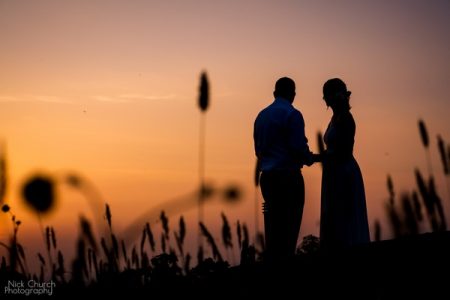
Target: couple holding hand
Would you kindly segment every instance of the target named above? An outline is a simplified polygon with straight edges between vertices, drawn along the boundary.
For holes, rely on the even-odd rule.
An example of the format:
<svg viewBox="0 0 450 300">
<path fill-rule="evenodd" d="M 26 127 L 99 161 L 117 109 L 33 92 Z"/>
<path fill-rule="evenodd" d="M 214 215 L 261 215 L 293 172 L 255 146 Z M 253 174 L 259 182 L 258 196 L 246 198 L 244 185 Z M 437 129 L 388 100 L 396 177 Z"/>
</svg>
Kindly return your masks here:
<svg viewBox="0 0 450 300">
<path fill-rule="evenodd" d="M 333 109 L 333 116 L 324 135 L 326 150 L 321 155 L 310 152 L 305 134 L 305 126 L 303 116 L 292 104 L 296 94 L 295 82 L 291 78 L 283 77 L 276 82 L 274 93 L 275 100 L 258 114 L 254 124 L 254 145 L 259 164 L 261 190 L 264 200 L 264 225 L 266 245 L 265 257 L 270 262 L 278 262 L 288 260 L 294 256 L 302 218 L 305 196 L 305 188 L 301 168 L 305 165 L 310 166 L 316 162 L 322 162 L 323 167 L 321 195 L 320 238 L 321 248 L 327 251 L 341 249 L 370 241 L 364 186 L 361 171 L 353 155 L 353 149 L 356 125 L 350 110 L 349 100 L 351 92 L 347 90 L 346 84 L 338 78 L 328 80 L 323 87 L 323 99 L 326 105 Z"/>
</svg>

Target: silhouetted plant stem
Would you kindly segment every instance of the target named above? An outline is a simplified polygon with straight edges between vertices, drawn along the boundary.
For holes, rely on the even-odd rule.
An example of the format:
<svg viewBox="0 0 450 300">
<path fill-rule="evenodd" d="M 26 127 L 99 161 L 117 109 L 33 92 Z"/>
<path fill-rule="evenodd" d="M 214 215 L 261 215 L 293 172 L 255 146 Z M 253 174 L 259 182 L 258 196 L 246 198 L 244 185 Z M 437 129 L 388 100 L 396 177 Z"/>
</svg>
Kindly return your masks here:
<svg viewBox="0 0 450 300">
<path fill-rule="evenodd" d="M 124 263 L 126 267 L 126 269 L 130 269 L 131 265 L 130 267 L 130 260 L 129 260 L 127 252 L 126 247 L 124 240 L 121 240 L 122 255 Z"/>
<path fill-rule="evenodd" d="M 426 152 L 426 157 L 428 168 L 430 178 L 432 176 L 433 176 L 432 168 L 431 157 L 429 149 L 429 137 L 428 132 L 426 128 L 425 124 L 423 120 L 419 120 L 418 123 L 421 140 Z"/>
<path fill-rule="evenodd" d="M 388 202 L 385 207 L 387 212 L 392 232 L 395 238 L 396 238 L 402 235 L 403 229 L 402 223 L 400 219 L 400 217 L 396 209 L 395 202 L 395 192 L 393 183 L 392 179 L 390 175 L 388 175 L 386 185 L 387 183 L 387 187 L 389 194 L 389 198 Z"/>
<path fill-rule="evenodd" d="M 238 219 L 237 224 L 236 230 L 238 242 L 239 248 L 240 251 L 242 247 L 242 233 L 241 226 L 239 221 Z"/>
<path fill-rule="evenodd" d="M 449 166 L 449 174 L 450 172 L 450 144 L 448 144 L 447 147 L 447 161 L 449 165 L 448 168 Z"/>
<path fill-rule="evenodd" d="M 181 213 L 189 209 L 193 209 L 197 208 L 198 204 L 200 190 L 196 189 L 193 191 L 188 193 L 163 202 L 163 203 L 143 212 L 140 216 L 136 217 L 132 223 L 122 232 L 121 236 L 124 237 L 126 244 L 130 245 L 135 239 L 139 237 L 142 232 L 142 226 L 148 222 L 150 224 L 158 222 L 160 219 L 161 210 L 165 212 L 166 216 L 172 216 L 175 214 Z M 212 186 L 205 185 L 203 197 L 204 201 L 216 194 L 216 190 Z"/>
<path fill-rule="evenodd" d="M 221 255 L 213 236 L 211 235 L 206 226 L 202 223 L 199 224 L 202 233 L 205 237 L 207 241 L 210 246 L 212 251 L 213 257 L 219 261 L 223 261 L 222 255 Z"/>
<path fill-rule="evenodd" d="M 86 178 L 76 174 L 71 173 L 67 174 L 63 174 L 62 177 L 65 182 L 71 186 L 79 190 L 87 201 L 94 216 L 94 221 L 100 237 L 108 232 L 105 226 L 102 218 L 103 214 L 103 210 L 105 205 L 106 204 L 101 195 L 94 184 Z"/>
<path fill-rule="evenodd" d="M 144 249 L 146 237 L 147 234 L 146 233 L 145 227 L 144 226 L 142 233 L 141 241 L 140 246 L 140 252 L 141 256 L 143 255 L 144 251 Z M 125 246 L 122 239 L 122 246 L 121 244 L 123 252 L 124 253 L 126 253 L 126 251 L 124 251 L 124 248 Z"/>
<path fill-rule="evenodd" d="M 200 185 L 198 204 L 198 222 L 203 224 L 204 216 L 204 210 L 203 206 L 204 198 L 204 190 L 205 184 L 204 179 L 205 167 L 204 169 L 205 163 L 205 135 L 206 127 L 205 129 L 206 117 L 204 114 L 201 114 L 200 119 L 199 147 L 199 187 Z M 201 246 L 202 244 L 202 239 L 201 230 L 199 230 L 198 237 L 198 245 Z"/>
<path fill-rule="evenodd" d="M 8 252 L 10 251 L 10 247 L 4 243 L 2 242 L 0 242 L 0 246 L 4 247 Z"/>
<path fill-rule="evenodd" d="M 38 211 L 37 214 L 37 216 L 39 225 L 43 240 L 45 248 L 46 248 L 47 256 L 48 256 L 49 268 L 50 276 L 53 277 L 53 262 L 52 257 L 50 251 L 50 231 L 48 226 L 46 231 L 44 228 L 41 215 Z"/>
<path fill-rule="evenodd" d="M 446 175 L 446 180 L 447 188 L 449 192 L 449 200 L 450 202 L 450 145 L 447 145 L 447 160 L 449 172 L 449 174 Z"/>
<path fill-rule="evenodd" d="M 421 228 L 420 227 L 423 220 L 424 219 L 422 211 L 422 206 L 419 199 L 418 193 L 415 191 L 413 191 L 412 194 L 412 199 L 413 207 L 415 218 L 417 221 L 419 228 L 419 232 Z"/>
<path fill-rule="evenodd" d="M 444 231 L 447 229 L 445 215 L 441 199 L 440 198 L 437 193 L 435 184 L 433 178 L 430 178 L 429 183 L 429 196 L 433 204 L 435 205 L 439 221 L 438 222 L 438 230 Z"/>
<path fill-rule="evenodd" d="M 198 103 L 201 113 L 200 118 L 199 141 L 199 183 L 200 191 L 198 197 L 198 220 L 199 224 L 203 223 L 203 208 L 205 183 L 204 179 L 205 167 L 205 146 L 206 124 L 206 116 L 205 114 L 209 105 L 209 85 L 207 77 L 206 72 L 202 72 L 200 78 L 199 94 Z M 200 247 L 202 244 L 202 233 L 201 228 L 199 228 L 198 235 L 198 246 Z"/>
<path fill-rule="evenodd" d="M 445 178 L 447 190 L 448 199 L 450 202 L 450 176 L 446 176 Z"/>
<path fill-rule="evenodd" d="M 151 230 L 150 224 L 147 222 L 145 226 L 146 233 L 148 238 L 150 248 L 153 253 L 155 250 L 155 242 L 153 232 Z"/>
<path fill-rule="evenodd" d="M 222 241 L 226 251 L 227 259 L 228 261 L 230 258 L 230 251 L 233 247 L 232 239 L 231 228 L 229 224 L 228 220 L 225 214 L 222 211 L 221 215 L 223 223 L 222 228 Z"/>
<path fill-rule="evenodd" d="M 185 237 L 186 235 L 186 227 L 185 222 L 183 216 L 181 216 L 179 220 L 179 229 L 178 233 L 174 231 L 174 235 L 177 247 L 180 254 L 181 260 L 182 260 L 182 264 L 185 265 L 185 258 L 183 246 Z"/>
<path fill-rule="evenodd" d="M 400 198 L 403 214 L 403 220 L 405 233 L 403 234 L 411 235 L 418 234 L 419 230 L 419 226 L 415 215 L 413 205 L 410 199 L 409 194 L 405 193 Z"/>
<path fill-rule="evenodd" d="M 431 160 L 431 157 L 429 149 L 427 147 L 426 152 L 427 162 L 428 166 L 429 176 L 431 177 L 433 176 L 433 172 Z"/>
<path fill-rule="evenodd" d="M 450 184 L 449 180 L 450 170 L 450 152 L 448 158 L 447 155 L 444 141 L 440 135 L 437 136 L 438 143 L 438 147 L 443 167 L 443 171 L 446 184 L 447 191 L 447 195 L 450 202 Z"/>
<path fill-rule="evenodd" d="M 4 203 L 4 198 L 6 194 L 7 181 L 6 168 L 6 147 L 5 147 L 3 142 L 1 142 L 0 145 L 0 204 Z"/>
<path fill-rule="evenodd" d="M 13 226 L 13 234 L 10 240 L 10 247 L 2 243 L 0 244 L 9 250 L 9 254 L 10 268 L 11 271 L 15 271 L 18 263 L 23 274 L 27 274 L 27 273 L 22 263 L 21 258 L 19 254 L 19 249 L 21 252 L 23 258 L 24 256 L 22 247 L 18 244 L 17 239 L 18 230 L 21 223 L 21 221 L 16 219 L 15 215 L 11 211 L 9 205 L 5 204 L 1 207 L 2 212 L 7 213 L 11 215 L 11 219 Z"/>
<path fill-rule="evenodd" d="M 444 175 L 447 176 L 449 173 L 449 162 L 446 155 L 444 142 L 441 136 L 439 134 L 437 137 L 438 143 L 438 147 L 441 159 L 442 162 Z"/>
</svg>

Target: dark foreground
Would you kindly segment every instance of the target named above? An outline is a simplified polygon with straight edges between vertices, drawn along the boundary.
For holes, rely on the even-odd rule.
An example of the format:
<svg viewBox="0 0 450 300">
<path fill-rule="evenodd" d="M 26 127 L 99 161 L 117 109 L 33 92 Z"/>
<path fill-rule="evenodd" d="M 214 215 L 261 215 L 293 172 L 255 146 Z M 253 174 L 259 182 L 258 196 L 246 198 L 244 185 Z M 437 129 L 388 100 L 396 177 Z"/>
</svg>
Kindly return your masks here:
<svg viewBox="0 0 450 300">
<path fill-rule="evenodd" d="M 265 299 L 274 295 L 278 299 L 450 299 L 450 232 L 424 234 L 417 236 L 373 243 L 345 251 L 326 254 L 320 252 L 298 255 L 293 261 L 277 267 L 268 267 L 261 263 L 244 264 L 236 267 L 229 267 L 212 262 L 203 266 L 191 275 L 175 275 L 171 271 L 158 273 L 149 284 L 142 285 L 140 272 L 131 270 L 105 278 L 86 287 L 77 286 L 70 283 L 54 287 L 52 296 L 42 295 L 38 298 L 75 298 L 84 297 L 103 298 L 120 296 L 142 299 L 189 299 L 260 298 Z M 0 297 L 8 296 L 3 290 L 9 278 L 7 274 L 1 274 L 1 286 Z M 22 298 L 30 299 L 31 295 Z"/>
<path fill-rule="evenodd" d="M 440 233 L 431 233 L 399 239 L 372 243 L 363 247 L 354 248 L 344 252 L 328 254 L 318 253 L 314 254 L 297 256 L 295 261 L 289 265 L 269 270 L 261 265 L 232 268 L 224 277 L 216 276 L 212 283 L 208 285 L 210 292 L 219 291 L 221 295 L 227 295 L 231 298 L 238 294 L 243 296 L 264 298 L 268 295 L 278 295 L 277 299 L 287 299 L 291 298 L 300 299 L 450 299 L 450 231 Z"/>
</svg>

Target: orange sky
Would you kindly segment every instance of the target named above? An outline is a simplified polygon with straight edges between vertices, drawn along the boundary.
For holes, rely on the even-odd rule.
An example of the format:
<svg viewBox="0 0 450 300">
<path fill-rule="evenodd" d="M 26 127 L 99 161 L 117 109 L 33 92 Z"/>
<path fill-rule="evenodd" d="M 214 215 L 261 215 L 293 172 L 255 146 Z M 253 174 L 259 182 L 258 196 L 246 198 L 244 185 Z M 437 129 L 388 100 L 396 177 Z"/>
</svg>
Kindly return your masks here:
<svg viewBox="0 0 450 300">
<path fill-rule="evenodd" d="M 121 231 L 143 212 L 169 199 L 191 192 L 198 183 L 198 141 L 200 113 L 196 103 L 200 71 L 207 70 L 211 86 L 211 105 L 207 113 L 206 162 L 206 177 L 219 188 L 235 182 L 244 190 L 242 202 L 234 205 L 212 204 L 206 207 L 207 224 L 216 229 L 222 210 L 235 223 L 238 219 L 254 227 L 254 193 L 253 182 L 254 160 L 252 133 L 253 122 L 257 112 L 271 102 L 274 82 L 281 76 L 291 76 L 297 83 L 297 98 L 293 104 L 303 112 L 311 149 L 317 152 L 316 133 L 324 130 L 331 115 L 322 101 L 321 88 L 324 81 L 332 77 L 342 77 L 352 92 L 352 111 L 357 123 L 355 155 L 359 162 L 365 179 L 370 222 L 385 218 L 383 208 L 387 195 L 385 184 L 387 173 L 391 174 L 397 190 L 411 190 L 414 184 L 413 169 L 417 166 L 426 174 L 425 155 L 418 136 L 417 119 L 423 117 L 428 127 L 432 143 L 433 165 L 442 197 L 449 200 L 435 143 L 438 132 L 449 144 L 450 138 L 449 106 L 450 66 L 449 54 L 450 44 L 450 3 L 444 0 L 426 1 L 232 1 L 48 1 L 0 0 L 0 137 L 6 144 L 9 186 L 6 200 L 23 223 L 20 234 L 31 242 L 36 240 L 37 222 L 20 202 L 20 187 L 23 181 L 38 169 L 53 175 L 73 170 L 91 180 L 112 208 L 116 229 Z M 72 247 L 80 212 L 90 216 L 89 207 L 78 193 L 66 187 L 59 189 L 59 208 L 43 222 L 55 227 Z M 307 194 L 301 235 L 318 234 L 321 166 L 314 166 L 304 170 Z M 191 229 L 196 220 L 195 209 L 185 213 Z M 8 219 L 2 214 L 0 222 L 7 225 Z M 3 230 L 0 241 L 7 237 L 8 231 Z M 384 238 L 390 237 L 386 226 Z"/>
</svg>

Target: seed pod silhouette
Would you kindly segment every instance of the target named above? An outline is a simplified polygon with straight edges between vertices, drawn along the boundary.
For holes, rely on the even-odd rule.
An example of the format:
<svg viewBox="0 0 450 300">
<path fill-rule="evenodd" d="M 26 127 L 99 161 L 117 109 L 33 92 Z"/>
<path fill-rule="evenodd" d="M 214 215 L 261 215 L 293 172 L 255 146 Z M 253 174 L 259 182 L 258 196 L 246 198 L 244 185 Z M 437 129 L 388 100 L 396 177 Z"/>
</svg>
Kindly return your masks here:
<svg viewBox="0 0 450 300">
<path fill-rule="evenodd" d="M 27 205 L 39 213 L 47 213 L 54 207 L 55 201 L 54 181 L 51 177 L 44 175 L 36 175 L 30 178 L 24 185 L 22 191 L 22 195 Z"/>
<path fill-rule="evenodd" d="M 10 209 L 9 205 L 5 204 L 4 204 L 1 209 L 4 213 L 6 213 L 10 211 Z"/>
<path fill-rule="evenodd" d="M 450 145 L 448 145 L 447 148 L 447 159 L 449 166 L 449 170 L 450 168 Z"/>
<path fill-rule="evenodd" d="M 209 105 L 209 85 L 207 77 L 206 72 L 202 72 L 200 80 L 199 95 L 199 105 L 200 109 L 202 112 L 206 111 Z"/>
<path fill-rule="evenodd" d="M 449 162 L 446 154 L 444 142 L 441 136 L 439 135 L 437 136 L 438 142 L 438 148 L 440 153 L 441 159 L 443 166 L 444 174 L 447 175 L 449 174 Z"/>
<path fill-rule="evenodd" d="M 427 130 L 424 122 L 422 121 L 424 120 L 419 120 L 418 122 L 419 130 L 422 142 L 425 148 L 428 148 L 429 144 L 429 138 Z"/>
<path fill-rule="evenodd" d="M 231 228 L 229 224 L 228 220 L 225 214 L 222 211 L 221 215 L 223 223 L 222 228 L 222 241 L 225 248 L 231 248 L 233 247 L 232 240 Z"/>
<path fill-rule="evenodd" d="M 426 154 L 426 158 L 428 167 L 429 175 L 431 178 L 433 175 L 433 170 L 432 166 L 430 150 L 429 145 L 429 137 L 428 132 L 425 125 L 424 121 L 419 119 L 418 123 L 419 127 L 419 130 L 422 142 L 424 146 Z"/>
<path fill-rule="evenodd" d="M 229 203 L 237 202 L 240 200 L 241 196 L 241 192 L 240 188 L 236 185 L 230 185 L 225 187 L 222 193 L 223 193 L 223 200 Z"/>
<path fill-rule="evenodd" d="M 392 179 L 390 175 L 388 175 L 387 180 L 387 186 L 390 196 L 393 202 L 393 200 L 395 195 L 393 183 Z"/>
</svg>

